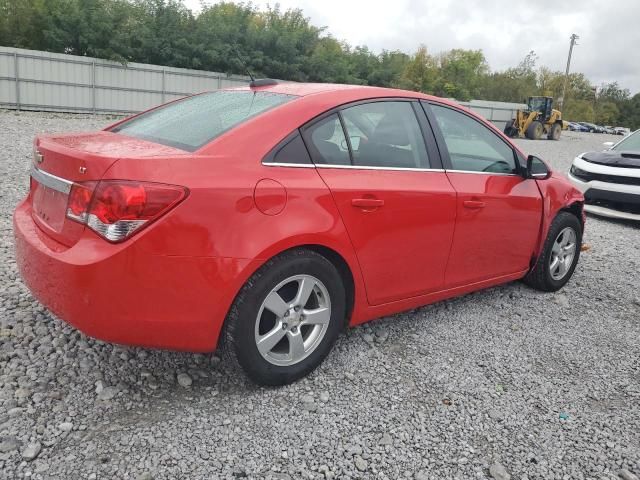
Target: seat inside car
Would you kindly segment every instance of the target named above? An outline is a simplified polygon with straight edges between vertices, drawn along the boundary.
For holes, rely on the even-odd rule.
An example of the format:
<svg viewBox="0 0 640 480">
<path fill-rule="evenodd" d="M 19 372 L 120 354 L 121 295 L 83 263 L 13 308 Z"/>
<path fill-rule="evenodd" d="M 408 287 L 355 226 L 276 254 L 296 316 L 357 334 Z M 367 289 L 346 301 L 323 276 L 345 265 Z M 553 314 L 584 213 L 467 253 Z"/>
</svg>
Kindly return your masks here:
<svg viewBox="0 0 640 480">
<path fill-rule="evenodd" d="M 414 157 L 417 152 L 412 151 L 408 130 L 405 126 L 402 121 L 392 115 L 387 114 L 379 122 L 369 139 L 360 143 L 359 150 L 354 151 L 354 165 L 359 166 L 367 166 L 415 168 L 419 167 L 418 162 Z"/>
<path fill-rule="evenodd" d="M 312 133 L 313 143 L 320 155 L 316 160 L 317 163 L 332 164 L 336 164 L 340 165 L 345 164 L 349 165 L 349 160 L 348 153 L 343 152 L 335 142 L 335 131 L 338 124 L 334 121 L 329 120 L 321 123 Z"/>
</svg>

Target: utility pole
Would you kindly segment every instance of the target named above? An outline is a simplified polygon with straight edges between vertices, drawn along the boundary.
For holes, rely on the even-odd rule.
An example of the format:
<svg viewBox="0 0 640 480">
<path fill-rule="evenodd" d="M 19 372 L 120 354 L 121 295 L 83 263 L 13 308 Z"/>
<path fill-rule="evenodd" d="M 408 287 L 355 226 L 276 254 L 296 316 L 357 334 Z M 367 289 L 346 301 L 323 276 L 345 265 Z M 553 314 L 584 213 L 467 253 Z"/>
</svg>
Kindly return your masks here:
<svg viewBox="0 0 640 480">
<path fill-rule="evenodd" d="M 570 45 L 567 62 L 564 81 L 563 86 L 562 97 L 560 100 L 560 108 L 563 109 L 565 97 L 568 79 L 572 54 L 573 49 L 574 45 L 577 45 L 576 41 L 580 37 L 575 33 L 570 36 Z"/>
</svg>

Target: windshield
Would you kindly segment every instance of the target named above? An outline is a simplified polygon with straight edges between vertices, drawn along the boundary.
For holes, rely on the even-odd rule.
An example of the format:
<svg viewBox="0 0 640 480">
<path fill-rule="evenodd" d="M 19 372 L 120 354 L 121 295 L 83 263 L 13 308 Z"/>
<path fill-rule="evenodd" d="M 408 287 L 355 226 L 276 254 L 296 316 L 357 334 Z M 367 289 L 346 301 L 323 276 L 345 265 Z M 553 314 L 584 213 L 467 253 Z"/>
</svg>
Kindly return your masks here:
<svg viewBox="0 0 640 480">
<path fill-rule="evenodd" d="M 546 99 L 543 97 L 532 97 L 529 101 L 529 110 L 544 113 L 546 108 Z"/>
<path fill-rule="evenodd" d="M 621 141 L 611 149 L 618 151 L 623 151 L 640 152 L 640 130 L 636 131 Z"/>
<path fill-rule="evenodd" d="M 262 91 L 240 91 L 220 90 L 186 98 L 143 114 L 114 127 L 111 131 L 189 151 L 195 151 L 230 129 L 254 116 L 294 99 L 295 96 Z"/>
</svg>

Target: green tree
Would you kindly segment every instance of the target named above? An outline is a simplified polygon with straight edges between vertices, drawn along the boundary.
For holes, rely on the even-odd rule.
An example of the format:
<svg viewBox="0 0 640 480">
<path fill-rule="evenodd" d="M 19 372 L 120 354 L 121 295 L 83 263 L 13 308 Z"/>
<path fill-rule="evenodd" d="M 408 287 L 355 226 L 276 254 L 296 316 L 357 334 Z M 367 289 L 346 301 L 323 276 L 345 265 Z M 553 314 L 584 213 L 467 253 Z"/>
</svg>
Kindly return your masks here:
<svg viewBox="0 0 640 480">
<path fill-rule="evenodd" d="M 620 118 L 619 123 L 623 126 L 630 128 L 633 130 L 640 128 L 640 92 L 621 105 Z"/>
<path fill-rule="evenodd" d="M 362 45 L 353 47 L 329 35 L 324 28 L 313 25 L 300 9 L 281 9 L 278 5 L 261 9 L 250 3 L 222 2 L 204 5 L 196 16 L 179 0 L 0 0 L 0 45 L 111 59 L 122 62 L 139 62 L 241 74 L 249 70 L 255 75 L 289 80 L 349 83 L 405 88 L 463 100 L 476 99 L 519 102 L 531 95 L 550 95 L 558 99 L 563 92 L 564 74 L 544 67 L 537 68 L 538 57 L 532 50 L 514 67 L 491 72 L 481 50 L 456 49 L 432 55 L 422 44 L 412 56 L 399 51 L 382 51 L 379 55 Z M 638 98 L 614 82 L 602 84 L 597 91 L 584 74 L 577 72 L 569 76 L 563 114 L 565 118 L 632 125 L 637 125 Z"/>
<path fill-rule="evenodd" d="M 403 72 L 399 80 L 398 84 L 401 88 L 428 93 L 432 93 L 435 86 L 435 82 L 437 75 L 437 70 L 435 60 L 428 54 L 426 46 L 421 45 L 417 51 L 406 64 Z"/>
<path fill-rule="evenodd" d="M 349 56 L 347 46 L 330 36 L 320 39 L 303 67 L 306 75 L 309 80 L 318 82 L 341 83 L 349 83 L 352 78 L 350 74 Z"/>
</svg>

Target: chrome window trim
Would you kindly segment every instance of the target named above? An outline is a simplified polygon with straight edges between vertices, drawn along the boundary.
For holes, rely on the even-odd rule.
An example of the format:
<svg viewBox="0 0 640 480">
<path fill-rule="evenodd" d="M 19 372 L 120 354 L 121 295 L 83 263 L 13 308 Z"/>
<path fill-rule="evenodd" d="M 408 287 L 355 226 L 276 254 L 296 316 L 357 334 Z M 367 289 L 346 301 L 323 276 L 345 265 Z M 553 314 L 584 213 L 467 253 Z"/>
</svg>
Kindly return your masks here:
<svg viewBox="0 0 640 480">
<path fill-rule="evenodd" d="M 511 173 L 490 172 L 476 171 L 459 170 L 451 169 L 445 169 L 446 172 L 457 173 L 475 174 L 486 175 L 490 175 L 511 176 L 516 176 L 518 177 L 522 175 Z"/>
<path fill-rule="evenodd" d="M 368 166 L 345 165 L 323 164 L 316 164 L 315 166 L 318 168 L 323 168 L 327 169 L 331 168 L 342 169 L 369 170 L 403 171 L 426 172 L 444 172 L 444 169 L 419 168 L 397 167 L 390 167 Z"/>
<path fill-rule="evenodd" d="M 302 164 L 292 163 L 264 162 L 261 165 L 268 166 L 284 167 L 305 168 L 344 169 L 367 170 L 405 171 L 428 172 L 445 172 L 445 169 L 421 168 L 395 167 L 363 166 L 329 164 Z"/>
<path fill-rule="evenodd" d="M 70 191 L 73 184 L 73 182 L 67 180 L 44 171 L 32 165 L 30 176 L 40 184 L 57 191 L 62 193 L 69 194 Z"/>
<path fill-rule="evenodd" d="M 262 162 L 263 167 L 264 166 L 273 167 L 271 166 L 278 167 L 284 167 L 305 168 L 315 168 L 315 165 L 312 163 L 294 163 L 274 162 Z"/>
<path fill-rule="evenodd" d="M 445 172 L 471 174 L 488 175 L 511 176 L 519 177 L 519 174 L 509 173 L 473 171 L 449 169 L 421 168 L 395 167 L 365 166 L 344 165 L 330 164 L 307 164 L 289 163 L 267 162 L 263 162 L 262 165 L 270 167 L 282 167 L 305 168 L 341 169 L 370 170 L 395 171 L 433 172 Z"/>
</svg>

